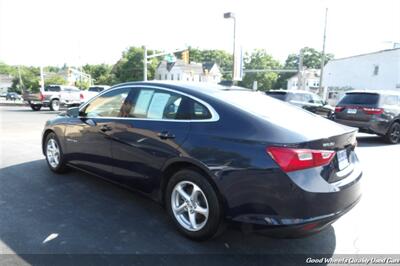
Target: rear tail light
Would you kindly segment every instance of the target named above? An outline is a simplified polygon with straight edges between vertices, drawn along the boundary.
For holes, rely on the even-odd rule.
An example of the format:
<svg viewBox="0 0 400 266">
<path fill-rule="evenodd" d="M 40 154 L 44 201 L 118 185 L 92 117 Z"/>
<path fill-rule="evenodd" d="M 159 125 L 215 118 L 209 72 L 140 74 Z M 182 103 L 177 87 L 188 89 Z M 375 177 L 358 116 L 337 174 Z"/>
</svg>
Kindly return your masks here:
<svg viewBox="0 0 400 266">
<path fill-rule="evenodd" d="M 84 96 L 83 93 L 80 93 L 80 100 L 84 100 Z"/>
<path fill-rule="evenodd" d="M 44 100 L 44 96 L 41 91 L 39 94 L 39 100 L 42 101 Z"/>
<path fill-rule="evenodd" d="M 383 113 L 384 111 L 384 109 L 382 108 L 369 108 L 366 107 L 362 108 L 365 113 L 371 115 L 378 115 Z"/>
<path fill-rule="evenodd" d="M 340 112 L 344 110 L 344 107 L 335 107 L 335 111 L 336 113 Z"/>
<path fill-rule="evenodd" d="M 288 172 L 300 170 L 329 164 L 335 155 L 335 151 L 323 150 L 300 149 L 296 149 L 283 147 L 268 147 L 267 150 L 268 153 L 273 159 L 281 168 L 284 172 Z"/>
</svg>

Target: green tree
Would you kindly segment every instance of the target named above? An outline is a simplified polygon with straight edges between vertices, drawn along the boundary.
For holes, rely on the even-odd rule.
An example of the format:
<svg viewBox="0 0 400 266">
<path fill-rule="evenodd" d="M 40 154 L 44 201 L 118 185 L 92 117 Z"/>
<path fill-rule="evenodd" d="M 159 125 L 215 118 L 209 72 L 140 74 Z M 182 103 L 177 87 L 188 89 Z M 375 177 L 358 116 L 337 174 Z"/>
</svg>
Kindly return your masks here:
<svg viewBox="0 0 400 266">
<path fill-rule="evenodd" d="M 55 84 L 59 85 L 63 85 L 67 84 L 67 80 L 64 77 L 57 74 L 50 74 L 52 75 L 45 76 L 44 80 L 45 84 L 46 85 Z"/>
<path fill-rule="evenodd" d="M 245 69 L 277 69 L 281 67 L 279 62 L 276 60 L 263 49 L 255 49 L 251 54 L 246 53 L 245 57 L 244 62 Z M 257 81 L 258 89 L 261 90 L 268 90 L 272 89 L 278 77 L 278 74 L 274 72 L 260 72 L 256 73 L 246 73 L 243 78 L 243 80 L 238 84 L 247 88 L 252 88 L 254 81 Z"/>
<path fill-rule="evenodd" d="M 198 62 L 200 63 L 209 62 L 213 62 L 217 63 L 221 70 L 223 74 L 223 79 L 231 79 L 232 75 L 231 71 L 233 62 L 232 54 L 229 53 L 223 50 L 201 50 L 197 48 L 195 48 L 189 47 L 189 57 L 190 61 Z"/>
<path fill-rule="evenodd" d="M 303 47 L 303 67 L 308 68 L 317 69 L 321 68 L 322 57 L 322 53 L 313 48 L 307 47 Z M 289 54 L 285 62 L 284 69 L 299 69 L 299 54 Z M 281 73 L 276 84 L 274 88 L 277 89 L 281 88 L 286 89 L 287 87 L 287 80 L 291 77 L 297 74 L 294 73 Z M 334 55 L 329 53 L 325 55 L 325 64 L 330 60 L 334 58 Z"/>
<path fill-rule="evenodd" d="M 112 85 L 113 80 L 112 79 L 112 66 L 105 64 L 93 65 L 85 64 L 87 65 L 83 66 L 83 71 L 88 74 L 90 74 L 93 80 L 94 80 L 94 84 L 108 85 Z"/>
<path fill-rule="evenodd" d="M 321 65 L 322 57 L 322 52 L 320 52 L 313 48 L 307 47 L 302 48 L 303 54 L 303 66 L 307 68 L 320 69 Z M 289 54 L 285 62 L 285 68 L 291 68 L 298 69 L 299 63 L 299 55 L 297 54 Z M 325 55 L 325 64 L 330 60 L 334 58 L 334 55 L 329 53 Z"/>
<path fill-rule="evenodd" d="M 138 81 L 143 80 L 143 63 L 144 51 L 142 47 L 131 47 L 122 53 L 122 57 L 113 67 L 111 71 L 112 79 L 112 83 L 118 83 L 130 81 Z M 153 58 L 149 61 L 151 62 L 148 66 L 148 79 L 153 79 L 154 77 L 156 68 L 159 62 L 159 58 Z M 151 55 L 156 51 L 148 50 L 148 55 Z"/>
<path fill-rule="evenodd" d="M 37 67 L 31 67 L 21 66 L 20 69 L 22 84 L 20 81 L 19 76 L 18 74 L 14 75 L 14 76 L 11 87 L 13 91 L 22 92 L 23 89 L 25 89 L 33 91 L 39 91 L 40 69 Z"/>
<path fill-rule="evenodd" d="M 85 80 L 78 80 L 75 82 L 75 86 L 82 90 L 87 90 L 90 86 L 90 85 L 89 81 Z"/>
</svg>

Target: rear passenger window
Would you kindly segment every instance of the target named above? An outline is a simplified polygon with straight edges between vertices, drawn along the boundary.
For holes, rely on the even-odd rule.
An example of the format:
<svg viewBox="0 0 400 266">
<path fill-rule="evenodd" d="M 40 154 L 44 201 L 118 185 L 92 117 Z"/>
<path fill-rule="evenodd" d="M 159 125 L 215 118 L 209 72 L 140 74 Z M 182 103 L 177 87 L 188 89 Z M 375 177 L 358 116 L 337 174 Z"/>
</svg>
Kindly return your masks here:
<svg viewBox="0 0 400 266">
<path fill-rule="evenodd" d="M 184 107 L 182 103 L 184 98 L 183 96 L 178 94 L 166 91 L 159 90 L 153 89 L 141 89 L 136 93 L 134 101 L 128 117 L 140 118 L 157 119 L 185 119 L 182 117 L 178 116 L 179 110 Z"/>
<path fill-rule="evenodd" d="M 193 110 L 193 120 L 197 120 L 210 119 L 211 117 L 211 115 L 207 108 L 203 105 L 199 103 L 195 102 L 194 101 Z"/>
</svg>

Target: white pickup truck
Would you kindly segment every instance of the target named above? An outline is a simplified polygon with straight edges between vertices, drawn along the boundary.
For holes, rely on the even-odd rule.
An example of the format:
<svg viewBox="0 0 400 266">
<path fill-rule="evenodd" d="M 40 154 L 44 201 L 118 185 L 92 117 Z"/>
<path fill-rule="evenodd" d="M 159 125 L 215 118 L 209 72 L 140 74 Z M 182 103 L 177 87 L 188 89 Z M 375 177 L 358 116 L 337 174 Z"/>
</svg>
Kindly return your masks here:
<svg viewBox="0 0 400 266">
<path fill-rule="evenodd" d="M 88 90 L 82 90 L 80 93 L 80 102 L 82 103 L 86 102 L 104 90 L 108 89 L 111 86 L 105 85 L 95 85 L 89 87 Z"/>
<path fill-rule="evenodd" d="M 27 102 L 34 111 L 39 111 L 43 107 L 49 107 L 53 111 L 58 111 L 61 105 L 69 107 L 72 106 L 79 106 L 81 102 L 80 99 L 80 90 L 76 87 L 72 86 L 56 85 L 49 85 L 45 86 L 44 90 L 40 89 L 39 93 L 32 93 L 28 91 L 23 91 L 23 98 L 25 102 Z"/>
</svg>

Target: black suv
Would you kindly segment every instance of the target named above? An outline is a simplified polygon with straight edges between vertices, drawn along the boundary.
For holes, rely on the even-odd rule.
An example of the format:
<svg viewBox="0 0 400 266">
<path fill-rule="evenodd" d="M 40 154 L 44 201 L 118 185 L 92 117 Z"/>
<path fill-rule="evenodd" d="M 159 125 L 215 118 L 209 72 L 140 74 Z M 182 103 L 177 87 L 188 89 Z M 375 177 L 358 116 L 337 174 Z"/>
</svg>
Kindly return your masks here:
<svg viewBox="0 0 400 266">
<path fill-rule="evenodd" d="M 335 121 L 342 124 L 359 128 L 360 132 L 376 134 L 382 136 L 390 143 L 395 144 L 400 142 L 400 92 L 392 91 L 352 91 L 346 93 L 344 97 L 340 100 L 335 109 Z"/>
<path fill-rule="evenodd" d="M 307 110 L 311 112 L 327 118 L 331 119 L 334 113 L 334 109 L 332 106 L 328 105 L 326 101 L 324 101 L 321 97 L 314 93 L 303 91 L 276 90 L 271 90 L 266 92 L 267 95 L 272 97 L 295 105 Z"/>
</svg>

